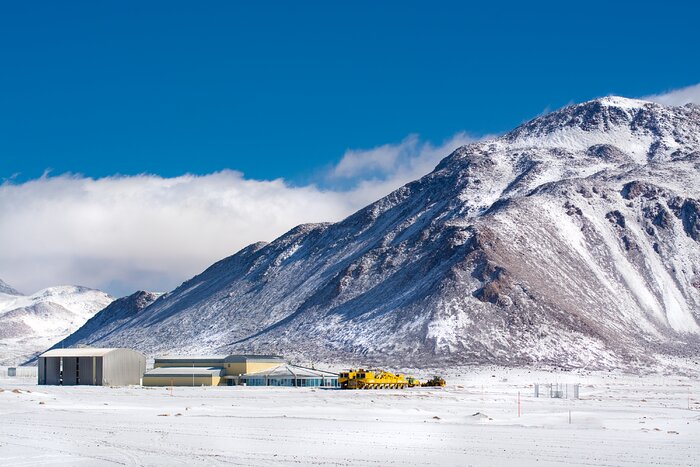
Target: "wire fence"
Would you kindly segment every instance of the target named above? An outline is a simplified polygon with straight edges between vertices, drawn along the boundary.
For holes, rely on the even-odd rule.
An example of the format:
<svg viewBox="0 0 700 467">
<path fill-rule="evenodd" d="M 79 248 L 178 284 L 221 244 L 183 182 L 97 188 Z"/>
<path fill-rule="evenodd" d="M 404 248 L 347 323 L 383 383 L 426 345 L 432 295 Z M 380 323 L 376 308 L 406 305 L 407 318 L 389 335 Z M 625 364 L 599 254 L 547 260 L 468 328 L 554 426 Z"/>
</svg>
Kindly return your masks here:
<svg viewBox="0 0 700 467">
<path fill-rule="evenodd" d="M 534 397 L 539 398 L 577 399 L 580 399 L 580 384 L 549 383 L 550 384 L 534 384 Z"/>
</svg>

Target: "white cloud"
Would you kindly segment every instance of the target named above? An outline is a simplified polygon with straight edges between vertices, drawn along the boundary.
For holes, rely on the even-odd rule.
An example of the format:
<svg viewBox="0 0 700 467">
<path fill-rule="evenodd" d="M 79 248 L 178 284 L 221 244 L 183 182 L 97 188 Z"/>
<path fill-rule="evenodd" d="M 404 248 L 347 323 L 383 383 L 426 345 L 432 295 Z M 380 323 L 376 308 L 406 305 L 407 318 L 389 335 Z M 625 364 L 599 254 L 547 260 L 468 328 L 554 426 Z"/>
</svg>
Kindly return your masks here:
<svg viewBox="0 0 700 467">
<path fill-rule="evenodd" d="M 186 175 L 172 178 L 146 175 L 94 179 L 69 175 L 51 176 L 48 172 L 36 180 L 17 184 L 14 176 L 0 184 L 0 278 L 27 293 L 50 285 L 79 284 L 103 289 L 116 294 L 125 294 L 140 288 L 166 291 L 215 262 L 256 241 L 270 241 L 296 225 L 307 222 L 337 221 L 397 188 L 431 171 L 441 159 L 458 147 L 476 140 L 464 133 L 460 133 L 436 146 L 412 134 L 397 144 L 388 144 L 365 150 L 348 150 L 337 164 L 319 178 L 319 184 L 295 187 L 282 180 L 265 181 L 245 179 L 240 172 L 225 171 L 203 176 Z M 643 98 L 668 105 L 700 104 L 700 84 Z"/>
<path fill-rule="evenodd" d="M 386 145 L 365 151 L 348 151 L 339 164 L 327 174 L 325 182 L 330 186 L 335 182 L 343 188 L 320 188 L 315 185 L 294 187 L 282 180 L 265 181 L 245 179 L 240 172 L 225 171 L 203 176 L 187 175 L 171 178 L 148 175 L 110 177 L 97 179 L 70 175 L 48 176 L 22 183 L 6 181 L 0 188 L 0 278 L 27 293 L 51 285 L 78 284 L 102 289 L 115 294 L 126 294 L 138 289 L 169 290 L 214 262 L 256 241 L 270 241 L 296 225 L 308 222 L 337 221 L 406 183 L 430 172 L 439 161 L 457 147 L 472 141 L 469 137 L 459 134 L 437 147 L 411 136 L 397 145 Z"/>
<path fill-rule="evenodd" d="M 700 82 L 698 84 L 670 91 L 665 93 L 647 96 L 642 98 L 642 99 L 660 103 L 661 104 L 673 106 L 680 106 L 688 103 L 692 103 L 700 105 Z"/>
<path fill-rule="evenodd" d="M 410 135 L 398 144 L 388 144 L 365 150 L 347 150 L 338 164 L 329 172 L 328 179 L 333 182 L 343 182 L 355 186 L 370 183 L 376 183 L 380 185 L 388 183 L 398 187 L 431 171 L 439 162 L 443 158 L 459 147 L 473 142 L 478 139 L 461 132 L 438 145 L 434 145 L 427 141 L 421 141 L 417 135 Z"/>
<path fill-rule="evenodd" d="M 336 178 L 347 178 L 354 177 L 370 172 L 375 172 L 386 173 L 391 171 L 396 165 L 400 157 L 410 151 L 414 151 L 417 144 L 417 136 L 411 135 L 399 144 L 388 144 L 367 150 L 347 150 L 341 160 L 334 168 L 331 175 Z"/>
<path fill-rule="evenodd" d="M 209 175 L 166 178 L 148 175 L 94 179 L 75 176 L 45 177 L 21 184 L 4 183 L 0 188 L 0 276 L 22 290 L 32 291 L 43 286 L 72 283 L 123 291 L 140 288 L 167 289 L 201 270 L 214 261 L 231 254 L 246 245 L 259 240 L 271 240 L 298 223 L 340 219 L 357 208 L 349 199 L 332 192 L 323 192 L 313 187 L 292 188 L 280 180 L 270 181 L 245 180 L 238 172 L 225 171 Z"/>
</svg>

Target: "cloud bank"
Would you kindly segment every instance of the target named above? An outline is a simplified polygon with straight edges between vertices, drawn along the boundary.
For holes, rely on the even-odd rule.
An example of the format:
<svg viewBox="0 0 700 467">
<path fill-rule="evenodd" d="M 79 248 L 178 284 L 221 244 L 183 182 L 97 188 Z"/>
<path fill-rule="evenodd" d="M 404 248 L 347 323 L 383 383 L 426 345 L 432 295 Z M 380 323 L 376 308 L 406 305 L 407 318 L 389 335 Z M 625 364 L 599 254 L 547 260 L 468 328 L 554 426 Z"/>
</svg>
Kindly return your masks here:
<svg viewBox="0 0 700 467">
<path fill-rule="evenodd" d="M 120 176 L 95 179 L 74 175 L 45 176 L 23 183 L 4 182 L 0 188 L 0 278 L 26 293 L 53 285 L 76 284 L 102 289 L 115 295 L 124 295 L 139 289 L 167 291 L 221 259 L 256 241 L 270 241 L 298 224 L 310 222 L 337 221 L 410 181 L 430 172 L 438 162 L 456 148 L 474 140 L 462 133 L 438 145 L 423 142 L 416 136 L 410 136 L 401 142 L 364 150 L 348 150 L 337 165 L 322 176 L 321 183 L 295 187 L 283 180 L 248 180 L 239 172 L 227 170 L 207 175 L 165 178 L 154 175 Z"/>
<path fill-rule="evenodd" d="M 666 105 L 675 106 L 679 106 L 691 103 L 700 105 L 700 82 L 698 84 L 674 90 L 661 94 L 651 95 L 642 98 L 644 99 Z"/>
<path fill-rule="evenodd" d="M 462 132 L 439 144 L 432 144 L 412 134 L 397 144 L 388 144 L 364 150 L 349 149 L 336 165 L 320 175 L 316 183 L 296 187 L 283 180 L 248 180 L 239 172 L 228 170 L 203 176 L 187 175 L 167 179 L 154 175 L 120 176 L 95 179 L 74 175 L 45 176 L 25 183 L 3 182 L 0 187 L 0 278 L 26 293 L 53 285 L 76 284 L 102 289 L 116 295 L 123 295 L 139 289 L 167 291 L 221 259 L 256 241 L 270 241 L 300 223 L 337 221 L 405 184 L 430 172 L 440 160 L 458 147 L 476 140 Z M 700 104 L 700 84 L 643 98 L 668 105 Z"/>
</svg>

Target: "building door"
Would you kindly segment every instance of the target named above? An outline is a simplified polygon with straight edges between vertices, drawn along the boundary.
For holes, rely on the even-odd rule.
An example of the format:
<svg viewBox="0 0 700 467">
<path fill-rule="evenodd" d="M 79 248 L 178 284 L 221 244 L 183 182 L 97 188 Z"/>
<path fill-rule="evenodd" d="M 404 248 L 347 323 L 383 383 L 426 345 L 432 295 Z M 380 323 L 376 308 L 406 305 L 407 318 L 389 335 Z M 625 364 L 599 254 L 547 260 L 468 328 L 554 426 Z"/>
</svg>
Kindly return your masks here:
<svg viewBox="0 0 700 467">
<path fill-rule="evenodd" d="M 95 384 L 98 385 L 103 385 L 103 357 L 96 357 L 95 360 Z"/>
<path fill-rule="evenodd" d="M 60 385 L 60 378 L 61 366 L 60 357 L 43 357 L 43 384 L 52 385 Z"/>
<path fill-rule="evenodd" d="M 79 378 L 78 357 L 62 357 L 63 365 L 62 373 L 63 385 L 74 385 L 79 384 Z"/>
<path fill-rule="evenodd" d="M 94 361 L 94 357 L 80 357 L 78 360 L 78 380 L 77 384 L 84 385 L 96 385 L 96 378 Z"/>
</svg>

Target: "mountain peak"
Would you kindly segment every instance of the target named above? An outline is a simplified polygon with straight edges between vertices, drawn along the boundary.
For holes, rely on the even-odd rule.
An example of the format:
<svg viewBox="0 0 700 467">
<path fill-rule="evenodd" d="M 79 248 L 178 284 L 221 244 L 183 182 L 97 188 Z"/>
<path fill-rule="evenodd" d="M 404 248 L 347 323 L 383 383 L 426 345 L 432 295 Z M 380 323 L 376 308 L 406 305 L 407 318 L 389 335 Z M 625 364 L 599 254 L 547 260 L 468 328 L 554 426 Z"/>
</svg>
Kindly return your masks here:
<svg viewBox="0 0 700 467">
<path fill-rule="evenodd" d="M 153 292 L 140 290 L 132 294 L 115 300 L 97 313 L 75 332 L 56 344 L 51 348 L 72 347 L 82 344 L 92 344 L 96 339 L 106 337 L 120 326 L 139 314 L 145 309 L 155 302 L 164 294 L 157 292 Z"/>
<path fill-rule="evenodd" d="M 610 132 L 622 128 L 629 127 L 639 112 L 643 110 L 653 111 L 663 109 L 660 105 L 649 102 L 616 96 L 608 96 L 581 103 L 569 105 L 560 109 L 533 119 L 521 125 L 506 135 L 510 143 L 519 140 L 545 137 L 556 133 L 567 132 Z"/>
<path fill-rule="evenodd" d="M 512 148 L 557 148 L 572 152 L 585 152 L 592 146 L 604 144 L 615 147 L 629 154 L 635 163 L 643 165 L 650 161 L 668 160 L 696 151 L 700 145 L 700 110 L 695 107 L 670 107 L 651 102 L 615 96 L 609 96 L 582 103 L 568 106 L 524 123 L 502 137 L 503 141 Z"/>
<path fill-rule="evenodd" d="M 659 105 L 652 102 L 613 95 L 595 99 L 578 105 L 585 106 L 594 103 L 609 107 L 615 107 L 623 109 L 640 109 L 650 105 Z"/>
</svg>

